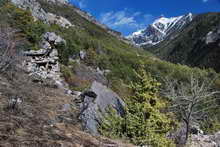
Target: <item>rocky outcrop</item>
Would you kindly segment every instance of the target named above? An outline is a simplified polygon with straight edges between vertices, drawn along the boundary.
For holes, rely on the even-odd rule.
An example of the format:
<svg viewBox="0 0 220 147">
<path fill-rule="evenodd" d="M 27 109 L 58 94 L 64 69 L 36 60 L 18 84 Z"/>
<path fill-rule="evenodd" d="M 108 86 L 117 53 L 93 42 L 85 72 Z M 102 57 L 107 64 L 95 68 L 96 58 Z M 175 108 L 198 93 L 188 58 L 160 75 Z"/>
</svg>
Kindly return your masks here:
<svg viewBox="0 0 220 147">
<path fill-rule="evenodd" d="M 61 16 L 57 16 L 57 15 L 51 13 L 47 13 L 41 6 L 39 2 L 36 0 L 11 0 L 13 4 L 20 8 L 24 10 L 30 10 L 32 14 L 32 16 L 36 19 L 42 20 L 44 22 L 48 24 L 56 24 L 61 26 L 62 27 L 68 28 L 72 26 L 73 26 L 70 21 L 69 21 L 65 18 Z M 48 1 L 53 2 L 57 2 L 59 1 L 59 3 L 68 3 L 64 0 L 48 0 Z"/>
<path fill-rule="evenodd" d="M 32 16 L 36 18 L 45 22 L 46 22 L 46 17 L 47 13 L 42 9 L 40 4 L 35 0 L 11 0 L 12 3 L 16 6 L 24 10 L 30 10 L 32 14 Z"/>
<path fill-rule="evenodd" d="M 78 103 L 80 108 L 80 120 L 81 118 L 83 128 L 88 131 L 92 134 L 94 135 L 98 135 L 98 127 L 103 117 L 107 110 L 110 106 L 115 109 L 121 117 L 124 113 L 124 108 L 125 104 L 119 96 L 111 90 L 109 89 L 105 86 L 95 81 L 94 83 L 93 81 L 91 88 L 87 91 L 83 92 L 80 97 L 76 99 L 76 103 Z"/>
<path fill-rule="evenodd" d="M 60 4 L 58 3 L 63 4 L 68 4 L 69 0 L 46 0 L 49 2 L 56 3 Z"/>
<path fill-rule="evenodd" d="M 187 142 L 185 140 L 186 128 L 184 124 L 182 124 L 181 127 L 174 132 L 169 132 L 171 133 L 167 134 L 167 137 L 175 142 L 178 146 L 182 146 L 186 144 L 185 143 L 188 144 L 185 146 L 194 147 L 220 147 L 220 132 L 217 133 L 213 135 L 209 135 L 205 134 L 204 133 L 200 128 L 198 124 L 195 124 L 190 127 L 190 136 Z"/>
<path fill-rule="evenodd" d="M 60 68 L 58 60 L 59 60 L 58 56 L 58 52 L 57 49 L 53 48 L 51 48 L 59 43 L 66 42 L 61 37 L 52 32 L 48 32 L 44 34 L 44 36 L 43 41 L 42 41 L 44 45 L 42 45 L 43 49 L 37 50 L 38 51 L 32 50 L 24 52 L 24 54 L 26 57 L 25 61 L 24 62 L 24 67 L 31 77 L 32 76 L 35 81 L 40 81 L 45 79 L 49 79 L 55 82 L 55 85 L 59 87 L 63 87 L 63 83 L 64 83 L 61 77 Z"/>
<path fill-rule="evenodd" d="M 50 24 L 56 24 L 60 26 L 66 28 L 70 28 L 68 27 L 74 26 L 70 23 L 71 22 L 66 19 L 66 18 L 59 16 L 58 16 L 52 13 L 47 13 L 46 17 L 46 21 Z"/>
<path fill-rule="evenodd" d="M 190 146 L 191 147 L 220 147 L 220 132 L 217 133 L 213 135 L 192 135 L 191 138 L 190 142 L 188 143 Z"/>
<path fill-rule="evenodd" d="M 44 34 L 43 37 L 43 42 L 49 45 L 50 44 L 57 45 L 61 43 L 67 44 L 66 43 L 66 41 L 59 36 L 57 35 L 53 32 L 48 32 Z"/>
<path fill-rule="evenodd" d="M 206 36 L 206 44 L 214 43 L 218 41 L 219 39 L 220 41 L 220 27 L 214 31 L 209 32 Z M 220 47 L 220 44 L 219 45 Z"/>
</svg>

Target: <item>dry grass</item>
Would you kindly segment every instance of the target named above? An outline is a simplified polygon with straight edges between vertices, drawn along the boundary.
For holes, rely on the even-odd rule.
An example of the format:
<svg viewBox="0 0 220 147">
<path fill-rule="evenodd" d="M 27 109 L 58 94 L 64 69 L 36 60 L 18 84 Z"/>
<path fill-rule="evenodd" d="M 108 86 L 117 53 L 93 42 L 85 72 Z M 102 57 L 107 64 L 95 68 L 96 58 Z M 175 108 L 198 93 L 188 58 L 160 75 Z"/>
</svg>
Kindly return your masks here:
<svg viewBox="0 0 220 147">
<path fill-rule="evenodd" d="M 54 88 L 45 87 L 43 84 L 33 83 L 29 77 L 21 70 L 16 70 L 13 75 L 3 74 L 5 75 L 0 74 L 0 147 L 100 147 L 115 147 L 124 146 L 129 147 L 129 145 L 120 144 L 119 142 L 107 139 L 94 137 L 88 134 L 81 131 L 79 123 L 77 117 L 77 109 L 76 111 L 72 105 L 68 110 L 63 111 L 63 106 L 66 104 L 71 104 L 74 97 L 65 95 L 63 90 Z M 8 108 L 8 102 L 10 97 L 15 95 L 22 98 L 22 103 L 18 105 L 15 109 Z"/>
</svg>

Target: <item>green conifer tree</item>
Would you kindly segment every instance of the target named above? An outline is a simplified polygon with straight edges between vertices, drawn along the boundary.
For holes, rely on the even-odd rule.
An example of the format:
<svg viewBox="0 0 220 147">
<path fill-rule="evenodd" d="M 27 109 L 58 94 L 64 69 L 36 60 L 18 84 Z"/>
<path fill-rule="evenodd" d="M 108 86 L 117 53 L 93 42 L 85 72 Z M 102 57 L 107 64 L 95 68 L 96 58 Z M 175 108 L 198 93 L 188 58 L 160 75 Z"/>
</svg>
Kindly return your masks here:
<svg viewBox="0 0 220 147">
<path fill-rule="evenodd" d="M 137 73 L 136 82 L 131 84 L 130 87 L 134 95 L 126 99 L 126 109 L 125 107 L 126 113 L 123 118 L 119 117 L 115 111 L 111 109 L 110 113 L 105 117 L 101 126 L 101 133 L 110 137 L 125 137 L 133 143 L 137 145 L 150 145 L 158 147 L 168 147 L 172 146 L 172 142 L 166 138 L 167 132 L 171 130 L 171 120 L 163 113 L 161 111 L 166 105 L 166 103 L 158 97 L 158 91 L 160 84 L 142 69 Z"/>
</svg>

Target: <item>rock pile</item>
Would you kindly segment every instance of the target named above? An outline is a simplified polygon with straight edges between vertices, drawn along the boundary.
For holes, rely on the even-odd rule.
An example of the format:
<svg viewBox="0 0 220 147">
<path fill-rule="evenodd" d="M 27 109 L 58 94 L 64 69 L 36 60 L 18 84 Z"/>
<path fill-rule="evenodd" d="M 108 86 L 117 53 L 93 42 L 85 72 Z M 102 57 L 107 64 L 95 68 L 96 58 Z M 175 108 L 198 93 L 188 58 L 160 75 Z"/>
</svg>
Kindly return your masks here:
<svg viewBox="0 0 220 147">
<path fill-rule="evenodd" d="M 52 47 L 59 43 L 65 43 L 65 40 L 64 40 L 59 36 L 52 32 L 48 32 L 44 34 L 43 43 L 42 44 L 43 49 L 37 50 L 38 51 L 32 50 L 24 52 L 25 57 L 26 55 L 26 59 L 24 62 L 24 66 L 26 70 L 29 74 L 31 76 L 37 81 L 40 81 L 44 79 L 50 79 L 55 82 L 56 86 L 61 87 L 63 86 L 63 81 L 61 77 L 60 68 L 58 60 L 59 60 L 58 53 L 57 49 L 53 48 Z"/>
</svg>

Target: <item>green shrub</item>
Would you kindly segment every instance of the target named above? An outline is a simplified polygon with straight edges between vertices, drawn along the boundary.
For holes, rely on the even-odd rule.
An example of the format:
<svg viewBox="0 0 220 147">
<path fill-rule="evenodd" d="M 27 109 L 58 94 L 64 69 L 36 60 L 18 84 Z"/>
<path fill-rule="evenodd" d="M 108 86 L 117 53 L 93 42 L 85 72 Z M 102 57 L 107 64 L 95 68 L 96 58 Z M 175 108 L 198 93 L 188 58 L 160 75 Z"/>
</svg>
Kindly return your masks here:
<svg viewBox="0 0 220 147">
<path fill-rule="evenodd" d="M 40 21 L 34 21 L 34 19 L 32 16 L 30 11 L 25 11 L 16 7 L 10 3 L 7 3 L 0 9 L 1 17 L 7 16 L 7 18 L 3 20 L 8 23 L 13 27 L 18 29 L 22 32 L 19 32 L 24 34 L 24 38 L 28 40 L 32 45 L 33 48 L 38 48 L 39 41 L 42 39 L 42 34 L 45 33 L 49 26 Z"/>
<path fill-rule="evenodd" d="M 56 49 L 58 49 L 59 59 L 60 63 L 65 64 L 63 65 L 68 65 L 69 59 L 69 55 L 70 57 L 69 51 L 65 43 L 58 43 L 60 44 L 56 45 Z"/>
<path fill-rule="evenodd" d="M 150 74 L 146 74 L 145 70 L 141 70 L 137 77 L 136 82 L 131 84 L 131 88 L 133 95 L 126 99 L 126 113 L 123 118 L 119 117 L 115 112 L 111 110 L 109 114 L 106 115 L 100 127 L 100 132 L 104 135 L 111 137 L 125 137 L 133 143 L 137 145 L 151 145 L 159 147 L 165 147 L 165 146 L 169 147 L 173 145 L 171 141 L 166 138 L 166 133 L 171 130 L 172 126 L 171 125 L 171 121 L 165 114 L 161 113 L 161 110 L 166 107 L 166 103 L 161 100 L 158 96 L 158 87 L 161 85 L 156 80 L 152 78 Z"/>
</svg>

